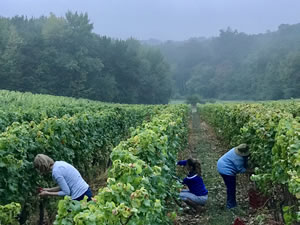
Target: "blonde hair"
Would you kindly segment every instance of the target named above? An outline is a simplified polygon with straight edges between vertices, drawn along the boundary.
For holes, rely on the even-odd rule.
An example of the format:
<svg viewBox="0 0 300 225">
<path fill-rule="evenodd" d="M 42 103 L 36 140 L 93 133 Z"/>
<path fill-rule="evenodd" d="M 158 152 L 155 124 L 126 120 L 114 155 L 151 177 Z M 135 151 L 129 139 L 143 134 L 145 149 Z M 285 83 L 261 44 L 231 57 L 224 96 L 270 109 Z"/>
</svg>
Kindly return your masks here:
<svg viewBox="0 0 300 225">
<path fill-rule="evenodd" d="M 34 167 L 38 169 L 39 171 L 43 173 L 48 172 L 51 170 L 51 166 L 54 164 L 54 160 L 46 155 L 42 154 L 38 154 L 38 156 L 37 154 L 34 160 Z"/>
</svg>

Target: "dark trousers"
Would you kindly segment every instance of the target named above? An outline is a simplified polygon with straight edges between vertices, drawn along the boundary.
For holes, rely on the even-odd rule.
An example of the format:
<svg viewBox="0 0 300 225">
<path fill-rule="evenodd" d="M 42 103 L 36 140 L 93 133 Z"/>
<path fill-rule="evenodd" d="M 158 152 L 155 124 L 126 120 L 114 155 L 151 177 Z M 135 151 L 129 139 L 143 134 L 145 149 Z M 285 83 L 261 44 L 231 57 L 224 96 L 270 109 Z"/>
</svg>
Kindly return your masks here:
<svg viewBox="0 0 300 225">
<path fill-rule="evenodd" d="M 227 208 L 229 208 L 229 209 L 237 206 L 236 199 L 236 176 L 232 176 L 221 174 L 220 174 L 222 177 L 226 186 L 227 190 Z"/>
<path fill-rule="evenodd" d="M 88 197 L 87 201 L 91 201 L 92 195 L 92 193 L 90 187 L 89 187 L 86 192 L 79 197 L 75 199 L 73 199 L 79 201 L 84 199 L 84 196 L 87 196 Z"/>
</svg>

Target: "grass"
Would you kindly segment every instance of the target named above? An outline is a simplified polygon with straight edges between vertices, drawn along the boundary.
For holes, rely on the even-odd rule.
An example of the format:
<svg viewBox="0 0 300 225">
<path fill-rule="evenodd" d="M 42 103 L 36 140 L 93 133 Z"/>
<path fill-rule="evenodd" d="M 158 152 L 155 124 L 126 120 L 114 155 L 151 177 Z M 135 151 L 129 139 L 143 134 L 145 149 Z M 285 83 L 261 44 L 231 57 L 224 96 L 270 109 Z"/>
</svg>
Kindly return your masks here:
<svg viewBox="0 0 300 225">
<path fill-rule="evenodd" d="M 226 209 L 226 188 L 222 178 L 219 174 L 216 167 L 217 162 L 219 158 L 227 149 L 219 142 L 214 134 L 211 129 L 200 121 L 199 115 L 197 113 L 193 113 L 192 124 L 193 124 L 192 133 L 193 137 L 194 147 L 193 157 L 197 158 L 201 163 L 203 180 L 209 192 L 209 197 L 206 207 L 205 205 L 206 210 L 201 217 L 200 224 L 215 225 L 232 225 L 236 217 L 245 217 L 248 213 L 248 202 L 244 200 L 237 203 L 239 206 L 234 209 L 230 210 Z M 237 185 L 237 189 L 239 188 Z"/>
<path fill-rule="evenodd" d="M 197 146 L 198 156 L 201 161 L 203 174 L 203 177 L 206 187 L 209 191 L 209 198 L 208 202 L 206 206 L 207 209 L 205 217 L 206 217 L 206 224 L 213 225 L 232 225 L 235 218 L 239 215 L 243 215 L 244 213 L 242 209 L 238 207 L 232 210 L 229 210 L 225 207 L 226 203 L 226 189 L 223 181 L 216 168 L 216 163 L 220 155 L 215 152 L 211 151 L 210 144 L 202 140 L 200 144 Z"/>
</svg>

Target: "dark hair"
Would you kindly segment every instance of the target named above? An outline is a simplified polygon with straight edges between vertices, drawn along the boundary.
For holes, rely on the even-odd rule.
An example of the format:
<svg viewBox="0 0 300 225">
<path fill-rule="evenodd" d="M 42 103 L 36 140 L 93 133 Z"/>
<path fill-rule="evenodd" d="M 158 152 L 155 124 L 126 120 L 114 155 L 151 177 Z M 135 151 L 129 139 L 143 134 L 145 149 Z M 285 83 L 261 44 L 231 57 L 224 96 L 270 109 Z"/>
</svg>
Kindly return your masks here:
<svg viewBox="0 0 300 225">
<path fill-rule="evenodd" d="M 201 166 L 199 161 L 197 160 L 191 159 L 191 158 L 187 160 L 187 164 L 190 168 L 190 172 L 192 172 L 198 174 L 200 177 L 201 175 Z"/>
</svg>

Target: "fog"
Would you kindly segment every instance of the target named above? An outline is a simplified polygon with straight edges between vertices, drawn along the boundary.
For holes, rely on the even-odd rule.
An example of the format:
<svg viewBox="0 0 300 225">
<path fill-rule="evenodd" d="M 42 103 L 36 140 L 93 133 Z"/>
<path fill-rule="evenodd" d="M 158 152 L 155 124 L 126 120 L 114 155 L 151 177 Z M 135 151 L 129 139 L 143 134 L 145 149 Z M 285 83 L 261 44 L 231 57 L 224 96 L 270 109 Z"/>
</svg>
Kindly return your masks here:
<svg viewBox="0 0 300 225">
<path fill-rule="evenodd" d="M 87 12 L 91 21 L 94 25 L 94 32 L 111 37 L 125 39 L 131 37 L 142 40 L 153 38 L 161 40 L 184 40 L 193 37 L 208 37 L 218 35 L 220 29 L 224 29 L 229 26 L 234 29 L 250 34 L 276 30 L 279 24 L 292 24 L 300 22 L 300 0 L 192 0 L 88 0 L 84 1 L 80 0 L 1 0 L 0 5 L 0 16 L 5 17 L 11 17 L 17 15 L 24 15 L 28 17 L 38 17 L 42 15 L 47 15 L 51 12 L 58 16 L 63 16 L 68 10 L 82 12 Z"/>
</svg>

